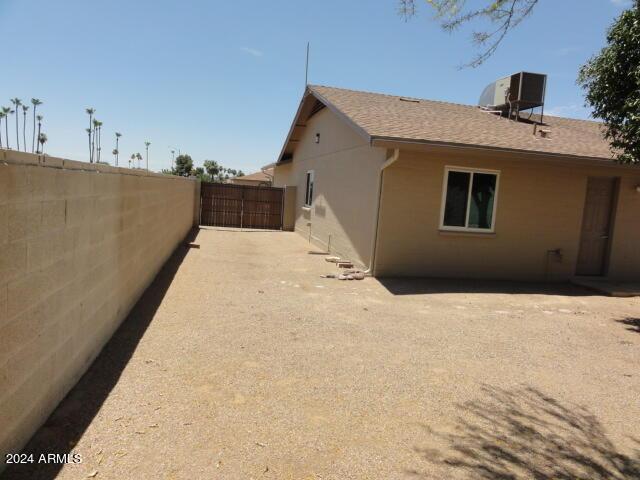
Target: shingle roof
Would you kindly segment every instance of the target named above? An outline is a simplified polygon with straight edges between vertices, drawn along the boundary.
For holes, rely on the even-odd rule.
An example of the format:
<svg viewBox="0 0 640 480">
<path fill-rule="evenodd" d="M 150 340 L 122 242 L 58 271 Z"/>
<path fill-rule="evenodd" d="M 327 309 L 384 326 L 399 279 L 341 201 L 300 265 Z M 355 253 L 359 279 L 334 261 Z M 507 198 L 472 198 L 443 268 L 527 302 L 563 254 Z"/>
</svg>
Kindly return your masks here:
<svg viewBox="0 0 640 480">
<path fill-rule="evenodd" d="M 390 139 L 464 145 L 604 159 L 612 159 L 609 143 L 603 138 L 601 123 L 596 122 L 545 115 L 543 129 L 551 131 L 547 138 L 533 135 L 533 124 L 525 122 L 517 122 L 483 111 L 475 106 L 365 92 L 322 86 L 309 86 L 309 92 L 322 102 L 340 113 L 372 139 Z"/>
<path fill-rule="evenodd" d="M 238 177 L 233 177 L 233 179 L 242 180 L 257 181 L 261 181 L 265 182 L 271 180 L 273 176 L 273 168 L 264 171 L 256 172 L 242 176 Z"/>
</svg>

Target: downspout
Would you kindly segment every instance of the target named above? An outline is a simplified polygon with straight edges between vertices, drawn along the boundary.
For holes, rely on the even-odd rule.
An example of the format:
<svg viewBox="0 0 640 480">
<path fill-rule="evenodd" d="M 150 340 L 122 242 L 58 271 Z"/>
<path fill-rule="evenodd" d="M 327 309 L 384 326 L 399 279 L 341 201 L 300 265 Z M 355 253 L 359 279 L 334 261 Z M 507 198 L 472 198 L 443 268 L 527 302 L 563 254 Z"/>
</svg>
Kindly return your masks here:
<svg viewBox="0 0 640 480">
<path fill-rule="evenodd" d="M 386 160 L 380 167 L 378 178 L 378 190 L 375 220 L 375 225 L 371 249 L 371 259 L 369 267 L 363 272 L 372 277 L 375 264 L 377 249 L 377 244 L 379 224 L 382 190 L 383 178 L 384 170 L 398 160 L 400 151 L 397 147 L 393 152 L 393 155 Z"/>
</svg>

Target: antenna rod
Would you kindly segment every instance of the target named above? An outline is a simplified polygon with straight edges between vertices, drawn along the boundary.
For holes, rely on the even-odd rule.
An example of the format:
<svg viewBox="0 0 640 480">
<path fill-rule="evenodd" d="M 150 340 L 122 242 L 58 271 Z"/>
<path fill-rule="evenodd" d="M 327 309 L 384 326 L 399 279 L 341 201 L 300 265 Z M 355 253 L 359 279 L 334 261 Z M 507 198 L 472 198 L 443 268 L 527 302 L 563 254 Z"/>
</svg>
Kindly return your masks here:
<svg viewBox="0 0 640 480">
<path fill-rule="evenodd" d="M 306 57 L 305 76 L 305 90 L 308 85 L 308 78 L 309 60 L 310 44 L 311 43 L 307 42 Z"/>
</svg>

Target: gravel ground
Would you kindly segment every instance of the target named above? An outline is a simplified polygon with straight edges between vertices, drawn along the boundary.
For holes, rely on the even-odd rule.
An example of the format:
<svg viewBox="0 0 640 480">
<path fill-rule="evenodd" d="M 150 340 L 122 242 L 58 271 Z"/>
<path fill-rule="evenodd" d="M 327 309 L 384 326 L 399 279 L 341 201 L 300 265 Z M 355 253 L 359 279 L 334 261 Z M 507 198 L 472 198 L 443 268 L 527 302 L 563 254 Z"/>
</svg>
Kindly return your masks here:
<svg viewBox="0 0 640 480">
<path fill-rule="evenodd" d="M 337 268 L 310 252 L 309 244 L 296 233 L 237 231 L 210 228 L 199 230 L 191 248 L 181 246 L 95 363 L 27 447 L 31 451 L 80 453 L 82 464 L 29 466 L 5 471 L 6 478 L 206 479 L 586 478 L 640 478 L 640 299 L 607 298 L 567 286 L 423 280 L 343 281 L 319 278 Z"/>
</svg>

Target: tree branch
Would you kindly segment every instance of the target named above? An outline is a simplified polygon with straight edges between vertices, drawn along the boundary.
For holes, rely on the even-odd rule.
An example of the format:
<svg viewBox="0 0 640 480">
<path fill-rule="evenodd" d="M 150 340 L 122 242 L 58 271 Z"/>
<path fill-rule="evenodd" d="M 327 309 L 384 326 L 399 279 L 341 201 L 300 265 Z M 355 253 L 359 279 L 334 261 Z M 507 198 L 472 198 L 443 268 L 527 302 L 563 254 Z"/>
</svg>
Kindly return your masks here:
<svg viewBox="0 0 640 480">
<path fill-rule="evenodd" d="M 491 33 L 481 31 L 472 33 L 472 41 L 477 46 L 489 45 L 468 63 L 464 64 L 459 68 L 469 67 L 474 68 L 480 65 L 493 55 L 508 33 L 530 14 L 539 0 L 484 0 L 490 2 L 480 9 L 464 11 L 466 0 L 427 0 L 428 4 L 435 10 L 435 16 L 440 22 L 441 28 L 450 33 L 464 25 L 477 21 L 485 20 L 498 27 Z M 399 14 L 407 21 L 417 14 L 416 0 L 399 0 Z M 492 38 L 496 40 L 489 43 Z"/>
</svg>

